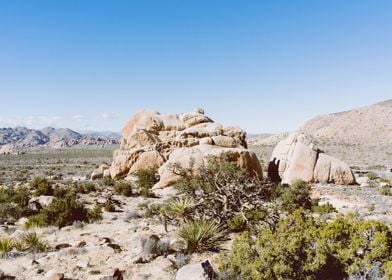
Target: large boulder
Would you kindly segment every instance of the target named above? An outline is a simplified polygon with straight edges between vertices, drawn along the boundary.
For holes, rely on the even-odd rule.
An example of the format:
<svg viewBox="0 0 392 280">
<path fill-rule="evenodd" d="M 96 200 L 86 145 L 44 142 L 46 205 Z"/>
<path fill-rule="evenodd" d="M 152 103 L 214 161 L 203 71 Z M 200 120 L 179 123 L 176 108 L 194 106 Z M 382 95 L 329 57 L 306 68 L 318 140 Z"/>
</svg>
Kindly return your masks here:
<svg viewBox="0 0 392 280">
<path fill-rule="evenodd" d="M 7 155 L 16 154 L 15 147 L 11 144 L 7 144 L 0 147 L 0 155 Z"/>
<path fill-rule="evenodd" d="M 93 180 L 102 179 L 104 176 L 105 171 L 109 169 L 109 166 L 107 164 L 103 164 L 101 165 L 96 169 L 95 169 L 91 175 L 91 179 Z"/>
<path fill-rule="evenodd" d="M 178 177 L 171 172 L 171 166 L 176 163 L 188 168 L 190 161 L 195 161 L 195 167 L 202 166 L 210 155 L 218 156 L 224 153 L 241 168 L 256 176 L 262 177 L 262 168 L 255 154 L 247 149 L 246 132 L 238 127 L 225 127 L 212 121 L 209 117 L 205 116 L 203 109 L 197 109 L 193 112 L 182 114 L 163 115 L 158 112 L 150 110 L 143 110 L 130 119 L 123 129 L 123 138 L 119 149 L 113 152 L 113 161 L 108 172 L 103 174 L 113 178 L 121 176 L 131 178 L 134 173 L 141 169 L 155 166 L 159 167 L 159 172 L 161 179 L 155 188 L 162 188 L 172 185 L 177 181 Z M 100 176 L 103 172 L 97 172 Z"/>
<path fill-rule="evenodd" d="M 355 184 L 355 178 L 349 166 L 342 161 L 331 156 L 325 154 L 313 144 L 310 138 L 304 134 L 295 132 L 286 139 L 278 143 L 272 154 L 268 170 L 268 176 L 274 181 L 282 181 L 282 183 L 290 183 L 296 179 L 300 179 L 307 182 L 315 182 L 342 184 L 346 185 Z"/>
<path fill-rule="evenodd" d="M 160 180 L 154 187 L 155 189 L 162 188 L 175 184 L 179 178 L 176 174 L 173 173 L 173 165 L 178 164 L 183 167 L 189 167 L 191 161 L 193 164 L 195 171 L 207 163 L 209 156 L 219 156 L 223 154 L 227 154 L 229 160 L 236 162 L 241 169 L 246 170 L 249 174 L 258 176 L 262 174 L 262 168 L 255 154 L 252 152 L 244 148 L 228 148 L 211 145 L 199 145 L 189 148 L 181 148 L 174 150 L 167 161 L 159 169 Z"/>
<path fill-rule="evenodd" d="M 179 269 L 176 275 L 176 276 L 175 280 L 206 280 L 215 279 L 216 274 L 213 269 L 211 263 L 208 261 L 205 262 L 192 264 L 188 264 Z"/>
</svg>

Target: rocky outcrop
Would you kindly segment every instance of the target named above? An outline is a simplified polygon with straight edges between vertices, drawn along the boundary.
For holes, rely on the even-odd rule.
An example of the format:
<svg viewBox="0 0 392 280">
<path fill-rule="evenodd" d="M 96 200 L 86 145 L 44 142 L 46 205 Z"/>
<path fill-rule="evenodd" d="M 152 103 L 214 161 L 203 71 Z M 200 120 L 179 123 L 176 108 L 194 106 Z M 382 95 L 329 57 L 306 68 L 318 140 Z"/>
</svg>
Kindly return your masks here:
<svg viewBox="0 0 392 280">
<path fill-rule="evenodd" d="M 120 148 L 114 152 L 113 161 L 110 168 L 110 177 L 131 175 L 142 168 L 154 166 L 159 167 L 160 180 L 155 188 L 163 188 L 175 183 L 178 177 L 171 172 L 172 164 L 177 163 L 187 168 L 192 160 L 196 168 L 205 163 L 208 156 L 213 155 L 217 156 L 223 153 L 227 153 L 230 159 L 237 163 L 239 167 L 243 168 L 253 175 L 262 176 L 262 168 L 255 154 L 247 149 L 246 132 L 237 127 L 225 127 L 214 122 L 204 114 L 203 109 L 197 109 L 193 112 L 184 114 L 164 115 L 152 110 L 145 110 L 138 113 L 130 119 L 123 129 L 123 137 Z"/>
<path fill-rule="evenodd" d="M 355 183 L 355 178 L 349 166 L 345 163 L 331 156 L 325 154 L 313 144 L 309 137 L 302 133 L 293 133 L 286 139 L 278 143 L 272 155 L 268 170 L 269 177 L 274 181 L 281 181 L 284 183 L 291 183 L 293 180 L 300 179 L 307 182 L 317 182 L 341 184 L 347 185 Z"/>
<path fill-rule="evenodd" d="M 96 170 L 95 169 L 91 175 L 91 179 L 93 180 L 102 179 L 104 177 L 105 173 L 105 171 L 109 169 L 109 166 L 106 164 L 101 164 Z M 109 173 L 106 173 L 106 175 L 109 175 Z"/>
<path fill-rule="evenodd" d="M 0 155 L 6 155 L 17 154 L 17 152 L 15 150 L 13 145 L 12 144 L 8 144 L 6 145 L 5 145 L 1 147 L 0 148 Z"/>
<path fill-rule="evenodd" d="M 176 280 L 204 280 L 215 279 L 216 274 L 213 269 L 209 261 L 198 263 L 192 264 L 188 264 L 179 269 L 176 275 Z"/>
</svg>

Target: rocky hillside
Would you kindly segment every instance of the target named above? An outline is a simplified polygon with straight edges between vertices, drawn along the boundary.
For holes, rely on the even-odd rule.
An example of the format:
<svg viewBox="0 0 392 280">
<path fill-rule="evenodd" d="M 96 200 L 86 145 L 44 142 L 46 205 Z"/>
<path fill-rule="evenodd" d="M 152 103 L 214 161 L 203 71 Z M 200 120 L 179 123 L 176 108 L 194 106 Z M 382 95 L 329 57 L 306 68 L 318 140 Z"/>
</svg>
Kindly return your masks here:
<svg viewBox="0 0 392 280">
<path fill-rule="evenodd" d="M 379 103 L 370 106 L 352 110 L 328 115 L 319 116 L 307 122 L 300 130 L 310 135 L 321 143 L 325 142 L 354 145 L 369 145 L 373 146 L 382 145 L 392 145 L 392 99 Z"/>
<path fill-rule="evenodd" d="M 38 147 L 56 148 L 69 147 L 76 145 L 88 145 L 105 146 L 118 144 L 119 140 L 118 136 L 115 137 L 111 136 L 103 136 L 92 134 L 82 134 L 66 128 L 62 128 L 56 129 L 51 127 L 47 127 L 41 130 L 30 129 L 23 127 L 16 127 L 14 128 L 0 128 L 0 147 L 6 146 L 11 146 L 15 149 L 22 149 Z"/>
</svg>

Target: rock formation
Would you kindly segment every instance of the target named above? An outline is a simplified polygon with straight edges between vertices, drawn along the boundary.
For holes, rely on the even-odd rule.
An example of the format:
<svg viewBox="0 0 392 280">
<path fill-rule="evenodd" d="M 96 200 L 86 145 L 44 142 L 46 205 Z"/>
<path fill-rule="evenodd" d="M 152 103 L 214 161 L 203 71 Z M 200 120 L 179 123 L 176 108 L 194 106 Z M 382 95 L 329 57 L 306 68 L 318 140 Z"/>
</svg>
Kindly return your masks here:
<svg viewBox="0 0 392 280">
<path fill-rule="evenodd" d="M 8 145 L 1 146 L 0 149 L 0 155 L 5 155 L 16 154 L 14 147 L 12 144 L 6 144 Z"/>
<path fill-rule="evenodd" d="M 309 137 L 302 133 L 293 133 L 286 139 L 278 143 L 272 154 L 268 170 L 269 176 L 273 181 L 281 181 L 284 183 L 290 183 L 297 178 L 309 182 L 317 182 L 341 184 L 347 185 L 355 183 L 355 178 L 349 166 L 345 163 L 331 156 L 324 154 L 322 151 L 315 147 Z"/>
<path fill-rule="evenodd" d="M 123 129 L 123 137 L 120 148 L 114 152 L 113 161 L 110 168 L 110 176 L 112 177 L 132 175 L 136 170 L 157 165 L 159 169 L 160 180 L 155 188 L 163 188 L 175 183 L 178 178 L 171 172 L 171 165 L 177 163 L 187 168 L 192 159 L 195 168 L 204 164 L 207 156 L 227 153 L 230 159 L 253 175 L 262 176 L 262 168 L 255 154 L 247 149 L 246 132 L 237 127 L 224 127 L 214 122 L 204 114 L 203 109 L 196 109 L 193 113 L 164 115 L 152 110 L 144 110 L 138 113 L 130 119 Z"/>
</svg>

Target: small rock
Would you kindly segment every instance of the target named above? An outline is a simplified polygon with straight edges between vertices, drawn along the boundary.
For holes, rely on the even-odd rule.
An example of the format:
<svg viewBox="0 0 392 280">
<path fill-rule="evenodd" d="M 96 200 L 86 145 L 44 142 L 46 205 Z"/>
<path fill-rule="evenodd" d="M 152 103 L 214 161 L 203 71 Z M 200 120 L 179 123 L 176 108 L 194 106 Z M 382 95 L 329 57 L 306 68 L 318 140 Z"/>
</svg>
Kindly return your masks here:
<svg viewBox="0 0 392 280">
<path fill-rule="evenodd" d="M 29 220 L 28 218 L 24 217 L 20 218 L 16 223 L 16 225 L 18 225 L 24 227 L 24 226 Z"/>
<path fill-rule="evenodd" d="M 186 250 L 186 245 L 183 241 L 178 239 L 175 239 L 170 241 L 170 248 L 169 246 L 170 251 L 175 252 L 182 252 Z"/>
<path fill-rule="evenodd" d="M 64 274 L 60 271 L 56 269 L 54 269 L 49 271 L 45 274 L 45 278 L 48 280 L 63 280 L 64 278 Z"/>
<path fill-rule="evenodd" d="M 367 177 L 357 177 L 356 180 L 356 182 L 360 185 L 369 183 L 369 178 Z"/>
<path fill-rule="evenodd" d="M 86 246 L 88 244 L 84 241 L 83 241 L 79 242 L 80 243 L 76 246 L 79 248 L 82 248 Z"/>
<path fill-rule="evenodd" d="M 78 262 L 76 266 L 78 267 L 76 268 L 82 269 L 86 269 L 90 267 L 90 265 L 89 260 L 83 260 L 79 262 Z"/>
<path fill-rule="evenodd" d="M 111 243 L 106 245 L 113 249 L 115 253 L 121 253 L 122 251 L 121 247 L 120 246 L 116 244 Z"/>
<path fill-rule="evenodd" d="M 103 238 L 102 239 L 105 245 L 106 244 L 111 244 L 113 242 L 112 239 L 105 237 Z"/>
<path fill-rule="evenodd" d="M 189 264 L 184 266 L 177 272 L 175 280 L 212 280 L 215 274 L 209 261 L 205 261 L 207 262 L 193 264 Z"/>
<path fill-rule="evenodd" d="M 55 246 L 55 250 L 59 250 L 72 247 L 70 244 L 60 244 Z"/>
</svg>

